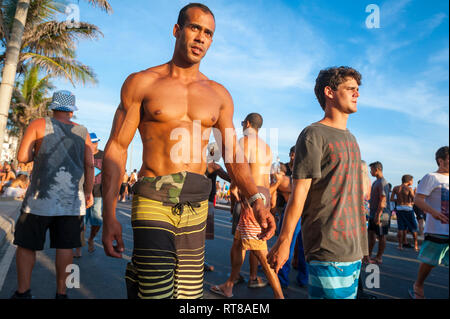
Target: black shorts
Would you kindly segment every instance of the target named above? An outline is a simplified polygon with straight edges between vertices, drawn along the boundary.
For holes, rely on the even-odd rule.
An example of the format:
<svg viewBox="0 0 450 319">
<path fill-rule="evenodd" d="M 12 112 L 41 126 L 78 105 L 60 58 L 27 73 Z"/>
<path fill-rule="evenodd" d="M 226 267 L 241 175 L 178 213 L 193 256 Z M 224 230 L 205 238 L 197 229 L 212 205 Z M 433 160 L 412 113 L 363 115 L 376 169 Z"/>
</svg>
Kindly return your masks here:
<svg viewBox="0 0 450 319">
<path fill-rule="evenodd" d="M 124 195 L 125 191 L 127 190 L 128 184 L 126 183 L 122 183 L 120 187 L 120 193 L 119 191 L 120 196 Z"/>
<path fill-rule="evenodd" d="M 238 202 L 236 202 L 232 213 L 232 230 L 231 232 L 234 237 L 237 226 L 239 222 L 241 210 L 241 204 Z"/>
<path fill-rule="evenodd" d="M 415 205 L 413 207 L 414 212 L 416 216 L 417 220 L 423 220 L 421 219 L 425 220 L 426 216 L 425 218 L 426 215 L 422 210 Z"/>
<path fill-rule="evenodd" d="M 384 236 L 388 234 L 389 230 L 389 224 L 385 226 L 376 225 L 373 219 L 370 218 L 368 222 L 368 229 L 369 231 L 373 231 L 375 232 L 377 236 Z"/>
<path fill-rule="evenodd" d="M 16 223 L 14 237 L 14 244 L 20 247 L 36 251 L 37 250 L 43 250 L 46 237 L 47 228 L 50 230 L 50 247 L 57 249 L 69 249 L 81 247 L 81 233 L 83 226 L 83 220 L 84 216 L 41 216 L 28 213 L 21 213 Z"/>
<path fill-rule="evenodd" d="M 414 211 L 412 210 L 407 211 L 403 210 L 397 210 L 397 220 L 398 230 L 402 231 L 407 230 L 411 232 L 416 232 L 418 231 L 418 227 L 416 219 L 414 215 Z"/>
</svg>

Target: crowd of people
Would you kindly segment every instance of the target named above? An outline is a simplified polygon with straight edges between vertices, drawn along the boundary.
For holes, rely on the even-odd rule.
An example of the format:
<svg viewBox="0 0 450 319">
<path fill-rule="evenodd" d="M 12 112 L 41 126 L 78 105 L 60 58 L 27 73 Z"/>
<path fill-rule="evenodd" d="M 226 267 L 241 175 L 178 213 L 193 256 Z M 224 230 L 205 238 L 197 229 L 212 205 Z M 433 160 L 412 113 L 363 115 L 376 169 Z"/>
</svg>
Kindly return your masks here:
<svg viewBox="0 0 450 319">
<path fill-rule="evenodd" d="M 256 288 L 270 284 L 275 298 L 284 299 L 283 288 L 289 285 L 289 275 L 292 265 L 298 269 L 297 284 L 307 287 L 311 299 L 352 299 L 357 297 L 362 263 L 381 263 L 391 218 L 390 200 L 394 202 L 399 229 L 399 249 L 405 248 L 405 231 L 410 231 L 416 241 L 417 226 L 413 218 L 414 204 L 428 216 L 424 227 L 425 239 L 418 256 L 421 263 L 417 279 L 409 294 L 415 299 L 424 298 L 423 284 L 433 267 L 442 263 L 448 265 L 448 183 L 449 163 L 448 146 L 440 148 L 436 154 L 437 172 L 428 174 L 421 179 L 416 192 L 411 189 L 412 177 L 405 174 L 401 184 L 391 190 L 383 175 L 383 165 L 379 162 L 364 165 L 357 140 L 347 127 L 348 118 L 356 112 L 362 75 L 352 67 L 332 67 L 321 70 L 317 76 L 314 91 L 324 117 L 303 129 L 290 152 L 290 161 L 272 170 L 273 152 L 258 134 L 264 120 L 260 113 L 249 113 L 241 123 L 244 136 L 238 141 L 233 123 L 234 104 L 230 94 L 222 85 L 210 80 L 199 71 L 199 65 L 211 44 L 215 28 L 214 14 L 204 4 L 192 3 L 181 9 L 173 33 L 176 39 L 173 57 L 170 62 L 130 75 L 122 85 L 121 98 L 104 151 L 98 150 L 98 136 L 71 120 L 77 108 L 74 95 L 67 91 L 55 91 L 50 107 L 54 116 L 30 122 L 21 142 L 17 158 L 20 163 L 35 163 L 15 231 L 16 258 L 18 287 L 12 298 L 31 298 L 31 275 L 36 259 L 36 251 L 44 249 L 46 231 L 50 228 L 50 247 L 56 249 L 56 299 L 67 299 L 65 267 L 73 261 L 74 249 L 82 247 L 85 225 L 92 225 L 87 247 L 91 251 L 95 250 L 94 239 L 101 226 L 104 253 L 109 257 L 122 258 L 124 247 L 121 224 L 116 217 L 116 206 L 132 193 L 131 224 L 133 232 L 133 255 L 126 268 L 125 279 L 128 298 L 156 299 L 167 298 L 203 298 L 204 270 L 214 270 L 205 263 L 205 241 L 214 239 L 214 208 L 216 196 L 228 198 L 231 206 L 233 243 L 230 250 L 231 272 L 226 281 L 211 286 L 213 293 L 229 298 L 233 297 L 233 286 L 244 280 L 240 272 L 248 250 L 250 267 L 249 287 Z M 220 137 L 231 142 L 220 145 L 225 168 L 215 163 L 214 149 L 208 149 L 210 157 L 206 159 L 195 152 L 182 161 L 174 160 L 177 150 L 205 149 L 208 143 L 194 138 L 210 133 L 213 128 L 216 140 Z M 126 174 L 127 149 L 138 128 L 143 142 L 143 163 L 139 173 Z M 174 140 L 172 134 L 179 127 L 188 135 L 188 139 Z M 270 251 L 266 241 L 276 234 L 277 239 Z M 218 185 L 217 176 L 230 183 L 228 188 Z M 266 279 L 257 276 L 258 264 L 263 269 Z M 369 168 L 375 182 L 371 184 L 368 176 Z M 378 246 L 376 255 L 372 256 L 377 238 Z"/>
<path fill-rule="evenodd" d="M 232 203 L 231 202 L 230 183 L 227 183 L 225 180 L 222 185 L 220 181 L 216 181 L 215 185 L 216 187 L 216 201 L 219 200 L 224 201 L 228 204 Z"/>
<path fill-rule="evenodd" d="M 3 197 L 19 199 L 23 199 L 24 196 L 28 187 L 32 169 L 32 163 L 25 164 L 23 163 L 19 163 L 16 169 L 13 163 L 5 162 L 0 165 L 0 175 L 1 179 L 0 190 L 0 196 Z"/>
</svg>

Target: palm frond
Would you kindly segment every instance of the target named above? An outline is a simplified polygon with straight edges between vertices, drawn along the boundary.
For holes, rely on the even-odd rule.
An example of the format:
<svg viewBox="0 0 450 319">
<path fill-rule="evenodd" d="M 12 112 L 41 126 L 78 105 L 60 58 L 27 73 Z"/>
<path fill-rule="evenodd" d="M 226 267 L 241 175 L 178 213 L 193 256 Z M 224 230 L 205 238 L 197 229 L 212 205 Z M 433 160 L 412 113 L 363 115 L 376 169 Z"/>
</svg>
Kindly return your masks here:
<svg viewBox="0 0 450 319">
<path fill-rule="evenodd" d="M 70 58 L 74 58 L 76 45 L 78 40 L 83 39 L 95 40 L 104 35 L 103 34 L 98 27 L 92 24 L 81 22 L 79 28 L 69 28 L 65 22 L 48 21 L 38 25 L 24 33 L 22 47 L 22 51 L 33 52 L 44 55 L 53 56 L 61 55 Z"/>
<path fill-rule="evenodd" d="M 23 57 L 29 64 L 38 66 L 45 74 L 48 74 L 52 77 L 67 78 L 75 88 L 75 82 L 80 82 L 84 85 L 88 82 L 95 84 L 97 83 L 96 76 L 91 68 L 75 60 L 62 57 L 50 57 L 30 52 L 23 54 Z"/>
<path fill-rule="evenodd" d="M 106 12 L 108 13 L 112 13 L 113 11 L 113 10 L 111 6 L 107 0 L 85 0 L 89 3 L 95 7 L 99 7 L 100 8 Z"/>
</svg>

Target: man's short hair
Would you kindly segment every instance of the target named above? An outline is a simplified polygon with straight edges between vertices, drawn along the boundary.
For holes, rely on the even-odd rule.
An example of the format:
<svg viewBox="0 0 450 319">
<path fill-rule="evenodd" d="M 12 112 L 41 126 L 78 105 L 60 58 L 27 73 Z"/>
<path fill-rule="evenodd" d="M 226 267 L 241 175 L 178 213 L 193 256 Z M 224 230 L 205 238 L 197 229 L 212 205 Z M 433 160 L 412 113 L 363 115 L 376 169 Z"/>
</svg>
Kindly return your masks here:
<svg viewBox="0 0 450 319">
<path fill-rule="evenodd" d="M 413 176 L 408 174 L 404 175 L 402 177 L 402 183 L 406 183 L 411 181 L 412 179 L 413 181 Z"/>
<path fill-rule="evenodd" d="M 295 153 L 295 146 L 292 146 L 290 149 L 289 155 L 290 154 Z"/>
<path fill-rule="evenodd" d="M 249 122 L 251 127 L 257 130 L 258 130 L 262 127 L 263 123 L 263 119 L 261 115 L 257 113 L 251 113 L 247 115 L 244 121 L 245 122 Z"/>
<path fill-rule="evenodd" d="M 205 5 L 200 3 L 189 3 L 189 4 L 182 8 L 179 13 L 177 23 L 180 27 L 181 28 L 183 28 L 186 22 L 187 18 L 187 13 L 188 9 L 193 8 L 200 8 L 203 12 L 211 14 L 215 21 L 215 17 L 211 10 Z"/>
<path fill-rule="evenodd" d="M 374 162 L 370 164 L 369 163 L 370 168 L 375 168 L 373 169 L 377 170 L 383 171 L 383 166 L 381 162 L 377 161 L 375 162 Z"/>
<path fill-rule="evenodd" d="M 438 159 L 446 160 L 447 156 L 449 156 L 449 146 L 444 146 L 440 148 L 439 148 L 436 153 L 435 156 L 436 162 L 439 167 L 439 165 Z"/>
<path fill-rule="evenodd" d="M 331 67 L 320 71 L 318 76 L 316 79 L 316 84 L 314 90 L 319 103 L 324 111 L 326 106 L 326 101 L 325 97 L 324 88 L 328 86 L 333 90 L 336 91 L 339 85 L 345 81 L 349 77 L 355 79 L 359 86 L 361 83 L 362 75 L 356 70 L 350 67 L 344 66 L 339 67 Z"/>
</svg>

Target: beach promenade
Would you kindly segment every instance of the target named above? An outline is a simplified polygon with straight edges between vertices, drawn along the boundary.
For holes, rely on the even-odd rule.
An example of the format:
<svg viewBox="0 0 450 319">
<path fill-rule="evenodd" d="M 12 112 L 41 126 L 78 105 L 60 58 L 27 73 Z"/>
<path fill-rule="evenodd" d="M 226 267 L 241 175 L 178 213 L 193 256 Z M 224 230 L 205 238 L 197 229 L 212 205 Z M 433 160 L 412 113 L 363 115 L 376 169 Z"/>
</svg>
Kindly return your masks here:
<svg viewBox="0 0 450 319">
<path fill-rule="evenodd" d="M 80 267 L 80 288 L 68 289 L 69 296 L 74 299 L 126 299 L 126 293 L 124 277 L 126 264 L 131 260 L 132 252 L 131 206 L 130 202 L 118 203 L 117 216 L 123 228 L 123 236 L 125 243 L 125 251 L 122 259 L 114 259 L 105 256 L 99 233 L 95 242 L 96 249 L 94 253 L 87 253 L 87 247 L 83 247 L 83 256 L 78 259 L 74 259 L 74 263 Z M 417 260 L 417 254 L 412 248 L 401 251 L 396 250 L 396 223 L 393 221 L 382 265 L 380 267 L 379 288 L 364 289 L 368 293 L 381 299 L 408 299 L 408 290 L 414 282 L 419 264 Z M 230 213 L 227 205 L 217 204 L 215 218 L 215 239 L 206 241 L 206 260 L 215 267 L 215 271 L 205 273 L 204 288 L 204 299 L 219 299 L 222 298 L 209 292 L 210 287 L 226 280 L 231 269 L 229 254 L 232 242 Z M 1 237 L 2 245 L 0 249 L 0 299 L 8 299 L 16 287 L 15 252 L 15 246 L 11 244 L 13 227 L 18 215 L 21 202 L 12 200 L 1 200 L 0 205 Z M 54 297 L 54 259 L 55 251 L 50 248 L 47 241 L 44 251 L 38 252 L 36 266 L 33 272 L 32 291 L 36 298 L 43 299 L 50 299 Z M 433 271 L 425 285 L 426 296 L 431 299 L 445 299 L 449 297 L 449 291 L 448 287 L 449 275 L 448 267 L 439 266 Z M 234 286 L 234 298 L 243 299 L 272 299 L 273 295 L 269 286 L 258 289 L 248 289 L 246 282 Z M 296 271 L 292 270 L 290 275 L 291 281 L 290 287 L 284 290 L 285 296 L 290 299 L 308 299 L 307 287 L 299 287 L 295 282 Z M 248 280 L 249 272 L 248 256 L 242 269 L 243 276 Z M 373 272 L 363 268 L 363 281 Z M 268 241 L 269 247 L 275 243 L 275 237 Z M 264 276 L 260 270 L 258 276 Z"/>
</svg>

